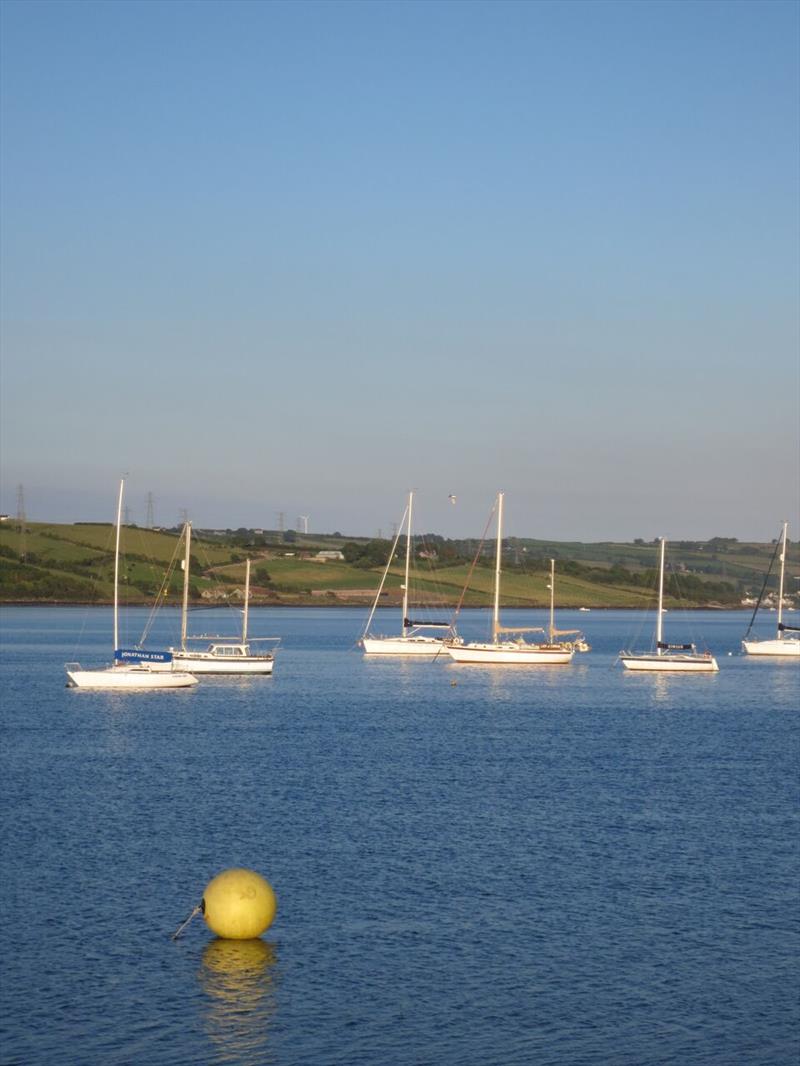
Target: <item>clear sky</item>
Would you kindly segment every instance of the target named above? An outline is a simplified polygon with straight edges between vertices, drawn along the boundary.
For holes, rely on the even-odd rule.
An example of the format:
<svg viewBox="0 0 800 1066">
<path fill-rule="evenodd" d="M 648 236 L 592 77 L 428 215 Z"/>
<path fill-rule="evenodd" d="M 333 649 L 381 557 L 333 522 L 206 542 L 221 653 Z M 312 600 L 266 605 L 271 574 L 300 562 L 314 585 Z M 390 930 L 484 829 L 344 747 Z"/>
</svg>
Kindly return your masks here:
<svg viewBox="0 0 800 1066">
<path fill-rule="evenodd" d="M 275 527 L 277 513 L 310 515 L 310 530 L 371 534 L 399 519 L 409 487 L 418 491 L 422 527 L 449 535 L 479 534 L 496 490 L 507 492 L 508 534 L 571 539 L 734 536 L 770 540 L 785 517 L 800 538 L 800 288 L 799 4 L 791 2 L 580 3 L 206 2 L 88 3 L 2 0 L 2 290 L 2 510 L 14 514 L 19 483 L 30 520 L 112 519 L 119 474 L 129 471 L 131 520 L 144 522 L 146 493 L 154 493 L 156 522 L 172 525 L 184 508 L 198 525 Z"/>
</svg>

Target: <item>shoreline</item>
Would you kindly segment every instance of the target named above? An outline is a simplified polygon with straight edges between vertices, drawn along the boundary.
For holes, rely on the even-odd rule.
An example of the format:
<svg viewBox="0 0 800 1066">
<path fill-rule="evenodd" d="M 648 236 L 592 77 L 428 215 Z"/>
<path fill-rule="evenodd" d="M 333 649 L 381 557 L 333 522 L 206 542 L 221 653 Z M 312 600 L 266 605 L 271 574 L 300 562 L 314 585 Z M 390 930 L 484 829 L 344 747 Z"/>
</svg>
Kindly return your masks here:
<svg viewBox="0 0 800 1066">
<path fill-rule="evenodd" d="M 256 602 L 250 601 L 250 608 L 270 608 L 283 609 L 298 608 L 364 610 L 370 606 L 364 603 L 307 601 L 299 602 Z M 86 601 L 38 600 L 12 601 L 0 601 L 0 611 L 5 607 L 62 607 L 113 608 L 113 601 Z M 610 605 L 591 607 L 584 612 L 578 607 L 555 604 L 555 610 L 562 612 L 589 613 L 611 611 L 653 611 L 646 606 Z M 669 612 L 706 611 L 747 613 L 752 608 L 744 606 L 726 606 L 714 603 L 699 605 L 671 607 Z M 501 605 L 502 611 L 549 611 L 549 605 Z M 151 609 L 152 605 L 146 602 L 121 605 L 120 609 Z M 491 606 L 463 605 L 461 611 L 471 610 L 492 611 Z M 223 610 L 236 605 L 222 604 L 211 608 L 206 605 L 193 605 L 204 610 Z M 165 602 L 162 607 L 181 610 L 181 602 Z M 400 604 L 380 604 L 380 609 L 398 609 Z M 456 604 L 439 606 L 442 611 L 454 611 Z"/>
</svg>

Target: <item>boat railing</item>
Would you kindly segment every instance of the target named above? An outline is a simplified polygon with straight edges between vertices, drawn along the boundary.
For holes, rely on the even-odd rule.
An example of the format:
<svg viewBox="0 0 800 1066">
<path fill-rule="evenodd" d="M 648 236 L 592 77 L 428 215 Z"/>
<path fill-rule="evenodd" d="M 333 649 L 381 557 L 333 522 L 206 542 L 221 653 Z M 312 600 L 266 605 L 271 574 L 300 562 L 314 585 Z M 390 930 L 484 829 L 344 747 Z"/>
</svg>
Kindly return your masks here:
<svg viewBox="0 0 800 1066">
<path fill-rule="evenodd" d="M 206 634 L 186 635 L 186 641 L 205 641 L 226 642 L 230 644 L 241 644 L 242 642 L 234 635 Z M 252 637 L 248 635 L 247 640 L 243 643 L 270 642 L 281 643 L 282 637 Z"/>
</svg>

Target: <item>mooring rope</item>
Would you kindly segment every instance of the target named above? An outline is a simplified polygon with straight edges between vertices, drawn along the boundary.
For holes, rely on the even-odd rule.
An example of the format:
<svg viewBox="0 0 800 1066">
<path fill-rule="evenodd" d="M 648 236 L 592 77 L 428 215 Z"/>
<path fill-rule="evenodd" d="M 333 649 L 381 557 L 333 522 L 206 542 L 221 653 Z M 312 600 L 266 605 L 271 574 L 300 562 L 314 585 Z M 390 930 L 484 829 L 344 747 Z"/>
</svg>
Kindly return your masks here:
<svg viewBox="0 0 800 1066">
<path fill-rule="evenodd" d="M 187 918 L 178 928 L 171 938 L 173 941 L 177 939 L 182 932 L 188 925 L 198 914 L 203 913 L 203 904 L 195 905 L 195 907 Z"/>
</svg>

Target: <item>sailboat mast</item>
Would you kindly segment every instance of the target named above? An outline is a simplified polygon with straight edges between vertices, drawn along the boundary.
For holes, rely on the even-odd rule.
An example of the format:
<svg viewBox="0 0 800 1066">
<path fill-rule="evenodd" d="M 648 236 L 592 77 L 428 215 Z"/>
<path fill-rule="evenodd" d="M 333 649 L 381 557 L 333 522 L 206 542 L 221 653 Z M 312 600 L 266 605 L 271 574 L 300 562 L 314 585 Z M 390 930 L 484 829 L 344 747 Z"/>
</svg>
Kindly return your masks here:
<svg viewBox="0 0 800 1066">
<path fill-rule="evenodd" d="M 248 619 L 250 587 L 250 573 L 251 561 L 249 557 L 246 560 L 245 589 L 242 632 L 242 643 L 245 644 L 247 640 Z"/>
<path fill-rule="evenodd" d="M 361 638 L 363 640 L 368 634 L 390 569 L 396 553 L 406 516 L 405 511 L 391 547 L 378 589 Z"/>
<path fill-rule="evenodd" d="M 549 634 L 549 640 L 552 645 L 554 637 L 554 568 L 555 564 L 554 559 L 551 559 L 550 578 L 550 611 Z"/>
<path fill-rule="evenodd" d="M 780 567 L 779 590 L 777 614 L 777 639 L 783 639 L 783 631 L 781 627 L 782 621 L 783 601 L 784 579 L 785 562 L 787 541 L 787 532 L 788 522 L 783 522 L 781 554 L 780 557 Z"/>
<path fill-rule="evenodd" d="M 114 641 L 114 652 L 119 648 L 119 630 L 118 621 L 119 599 L 118 591 L 119 581 L 119 568 L 120 540 L 123 494 L 124 488 L 124 479 L 121 479 L 119 490 L 116 523 L 114 582 L 113 631 Z"/>
<path fill-rule="evenodd" d="M 662 642 L 663 622 L 663 595 L 664 573 L 665 549 L 665 538 L 661 537 L 659 572 L 658 603 L 657 614 L 656 637 L 656 654 L 661 655 L 662 651 L 661 646 Z"/>
<path fill-rule="evenodd" d="M 407 626 L 406 624 L 408 617 L 408 590 L 410 569 L 411 547 L 412 514 L 413 502 L 413 491 L 409 492 L 408 508 L 407 531 L 407 539 L 405 559 L 405 572 L 403 589 L 402 608 L 402 632 L 405 636 Z"/>
<path fill-rule="evenodd" d="M 190 566 L 191 528 L 191 523 L 186 522 L 185 529 L 185 542 L 184 575 L 182 608 L 181 623 L 181 649 L 186 652 L 188 615 L 188 609 Z"/>
<path fill-rule="evenodd" d="M 497 522 L 497 535 L 494 596 L 492 639 L 493 643 L 497 643 L 499 627 L 500 587 L 502 544 L 502 525 L 504 493 L 500 492 L 497 498 L 498 513 Z"/>
</svg>

